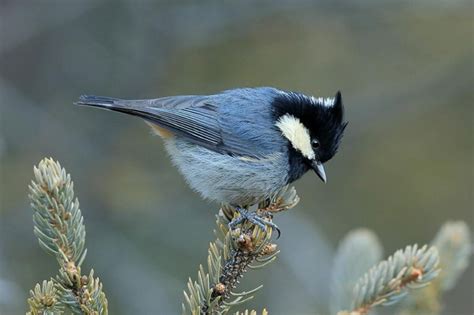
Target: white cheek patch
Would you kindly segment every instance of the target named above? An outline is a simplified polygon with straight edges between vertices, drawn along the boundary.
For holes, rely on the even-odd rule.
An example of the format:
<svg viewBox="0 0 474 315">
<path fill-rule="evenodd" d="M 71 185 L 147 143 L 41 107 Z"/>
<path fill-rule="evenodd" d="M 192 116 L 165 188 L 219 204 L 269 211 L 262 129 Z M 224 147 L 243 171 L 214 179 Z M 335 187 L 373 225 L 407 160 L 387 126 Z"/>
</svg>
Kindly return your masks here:
<svg viewBox="0 0 474 315">
<path fill-rule="evenodd" d="M 275 125 L 279 128 L 285 138 L 289 140 L 293 148 L 301 152 L 303 156 L 309 159 L 314 159 L 315 155 L 311 145 L 311 140 L 309 132 L 307 128 L 301 123 L 299 119 L 291 115 L 287 114 L 279 118 L 279 119 Z"/>
</svg>

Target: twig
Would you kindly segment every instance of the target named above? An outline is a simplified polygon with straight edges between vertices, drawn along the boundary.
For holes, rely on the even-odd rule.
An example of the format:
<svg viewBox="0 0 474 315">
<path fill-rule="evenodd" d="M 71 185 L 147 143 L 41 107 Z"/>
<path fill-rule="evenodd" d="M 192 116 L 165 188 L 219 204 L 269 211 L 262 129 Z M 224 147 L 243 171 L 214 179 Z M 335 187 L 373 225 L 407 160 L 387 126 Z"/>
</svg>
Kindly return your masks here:
<svg viewBox="0 0 474 315">
<path fill-rule="evenodd" d="M 55 256 L 60 266 L 59 274 L 54 280 L 54 291 L 48 285 L 45 291 L 50 295 L 54 292 L 58 303 L 65 305 L 76 314 L 108 314 L 107 301 L 99 279 L 93 277 L 93 270 L 87 275 L 81 275 L 81 265 L 86 256 L 85 241 L 85 228 L 78 200 L 74 196 L 73 185 L 70 176 L 60 164 L 51 159 L 44 159 L 34 168 L 35 180 L 29 185 L 31 205 L 34 211 L 33 219 L 34 223 L 34 233 L 38 238 L 40 246 L 47 252 Z M 31 304 L 33 308 L 38 304 Z"/>
<path fill-rule="evenodd" d="M 200 266 L 197 281 L 188 280 L 188 292 L 184 292 L 187 307 L 183 303 L 183 314 L 187 312 L 194 314 L 225 314 L 234 306 L 241 304 L 253 298 L 253 294 L 262 287 L 262 285 L 252 290 L 238 293 L 234 291 L 240 280 L 249 269 L 255 269 L 263 267 L 275 260 L 278 253 L 277 245 L 270 242 L 273 230 L 269 227 L 264 231 L 259 227 L 245 221 L 231 231 L 228 227 L 230 220 L 239 214 L 232 207 L 223 206 L 219 212 L 216 223 L 218 227 L 216 231 L 217 240 L 210 245 L 209 251 L 207 272 Z M 278 193 L 267 203 L 261 203 L 256 211 L 266 220 L 271 221 L 274 212 L 282 211 L 296 205 L 299 199 L 294 188 L 285 188 Z"/>
<path fill-rule="evenodd" d="M 374 307 L 378 305 L 391 305 L 396 303 L 408 294 L 408 290 L 421 288 L 429 284 L 439 273 L 438 265 L 439 261 L 438 251 L 433 247 L 428 248 L 426 245 L 419 249 L 417 245 L 412 246 L 408 246 L 403 250 L 398 250 L 394 255 L 383 261 L 371 269 L 364 276 L 360 278 L 354 288 L 354 297 L 351 312 L 344 311 L 337 314 L 365 315 Z"/>
</svg>

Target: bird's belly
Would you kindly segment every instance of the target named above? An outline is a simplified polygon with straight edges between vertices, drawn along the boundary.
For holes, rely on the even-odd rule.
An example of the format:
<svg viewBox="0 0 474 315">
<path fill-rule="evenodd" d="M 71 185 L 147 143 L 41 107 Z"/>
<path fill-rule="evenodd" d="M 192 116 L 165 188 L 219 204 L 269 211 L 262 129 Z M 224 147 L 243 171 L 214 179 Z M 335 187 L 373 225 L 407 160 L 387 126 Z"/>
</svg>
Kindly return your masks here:
<svg viewBox="0 0 474 315">
<path fill-rule="evenodd" d="M 185 178 L 189 185 L 207 199 L 238 205 L 251 205 L 267 198 L 287 184 L 288 176 L 288 160 L 284 153 L 275 153 L 260 159 L 245 157 L 237 157 L 218 153 L 178 138 L 164 140 L 166 147 L 174 163 Z"/>
</svg>

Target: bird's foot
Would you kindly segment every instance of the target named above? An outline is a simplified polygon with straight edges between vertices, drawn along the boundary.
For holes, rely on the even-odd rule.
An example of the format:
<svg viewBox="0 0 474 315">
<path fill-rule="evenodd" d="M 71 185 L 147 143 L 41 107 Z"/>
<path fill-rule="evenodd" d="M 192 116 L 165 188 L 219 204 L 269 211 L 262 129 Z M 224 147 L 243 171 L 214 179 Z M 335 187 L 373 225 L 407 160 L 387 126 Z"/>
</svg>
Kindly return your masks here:
<svg viewBox="0 0 474 315">
<path fill-rule="evenodd" d="M 261 214 L 255 211 L 252 211 L 244 208 L 236 207 L 235 210 L 241 215 L 236 218 L 232 219 L 229 225 L 230 230 L 234 230 L 236 226 L 246 221 L 250 222 L 252 224 L 256 225 L 264 231 L 267 231 L 267 227 L 271 227 L 271 228 L 276 230 L 278 234 L 277 238 L 280 238 L 281 232 L 277 225 L 271 221 L 272 215 L 266 211 L 261 212 Z M 270 217 L 270 220 L 266 219 Z"/>
</svg>

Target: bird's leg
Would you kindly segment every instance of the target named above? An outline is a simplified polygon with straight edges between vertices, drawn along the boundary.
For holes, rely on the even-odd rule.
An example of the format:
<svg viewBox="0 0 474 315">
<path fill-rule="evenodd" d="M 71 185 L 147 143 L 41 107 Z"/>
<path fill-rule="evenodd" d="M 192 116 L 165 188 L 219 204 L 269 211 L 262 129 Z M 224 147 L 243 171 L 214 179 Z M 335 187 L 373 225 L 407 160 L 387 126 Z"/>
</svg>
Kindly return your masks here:
<svg viewBox="0 0 474 315">
<path fill-rule="evenodd" d="M 255 225 L 259 226 L 262 230 L 266 231 L 268 226 L 276 230 L 278 234 L 279 239 L 281 232 L 277 225 L 270 221 L 265 219 L 265 217 L 272 217 L 272 215 L 265 211 L 261 215 L 255 211 L 253 211 L 243 208 L 239 207 L 235 207 L 235 210 L 241 215 L 238 217 L 233 219 L 229 224 L 229 228 L 232 230 L 238 225 L 245 221 L 247 221 Z"/>
<path fill-rule="evenodd" d="M 248 213 L 248 210 L 244 208 L 236 207 L 235 206 L 236 213 L 237 211 L 240 215 L 238 217 L 234 218 L 230 221 L 228 225 L 230 230 L 234 230 L 236 226 L 240 224 L 246 220 L 246 218 L 245 214 Z"/>
</svg>

